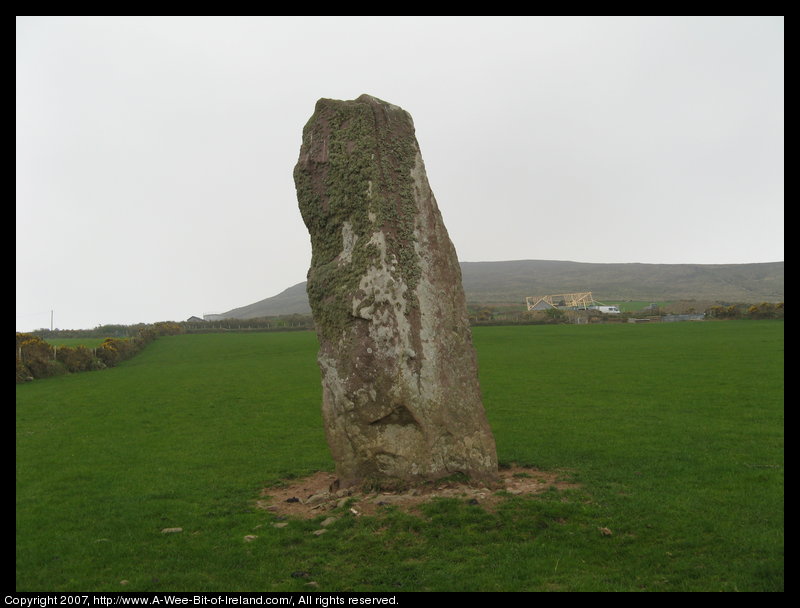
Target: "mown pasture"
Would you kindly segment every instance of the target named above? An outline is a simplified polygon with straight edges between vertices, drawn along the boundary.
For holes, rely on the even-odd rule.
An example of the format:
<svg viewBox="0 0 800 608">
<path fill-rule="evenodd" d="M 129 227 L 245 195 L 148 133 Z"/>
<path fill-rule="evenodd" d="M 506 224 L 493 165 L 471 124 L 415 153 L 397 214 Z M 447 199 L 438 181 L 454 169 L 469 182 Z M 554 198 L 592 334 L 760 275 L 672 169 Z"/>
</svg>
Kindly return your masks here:
<svg viewBox="0 0 800 608">
<path fill-rule="evenodd" d="M 65 346 L 70 347 L 84 346 L 91 349 L 98 347 L 106 338 L 89 337 L 91 338 L 47 338 L 46 341 L 50 344 L 57 347 L 61 347 Z"/>
<path fill-rule="evenodd" d="M 621 312 L 637 312 L 641 311 L 647 307 L 653 305 L 660 308 L 668 305 L 672 302 L 666 301 L 638 301 L 626 300 L 624 301 L 615 301 L 603 302 L 602 305 L 617 306 Z"/>
<path fill-rule="evenodd" d="M 509 496 L 493 513 L 456 499 L 434 501 L 415 514 L 388 507 L 375 517 L 342 516 L 324 535 L 314 536 L 320 522 L 293 520 L 275 529 L 275 515 L 254 506 L 261 490 L 272 483 L 332 467 L 322 428 L 315 336 L 311 332 L 163 336 L 134 358 L 112 369 L 34 381 L 16 388 L 16 587 L 18 591 L 772 591 L 784 589 L 783 533 L 783 321 L 733 321 L 640 325 L 478 327 L 473 330 L 486 409 L 496 437 L 500 460 L 557 472 L 580 485 L 576 490 L 547 492 L 535 498 Z"/>
</svg>

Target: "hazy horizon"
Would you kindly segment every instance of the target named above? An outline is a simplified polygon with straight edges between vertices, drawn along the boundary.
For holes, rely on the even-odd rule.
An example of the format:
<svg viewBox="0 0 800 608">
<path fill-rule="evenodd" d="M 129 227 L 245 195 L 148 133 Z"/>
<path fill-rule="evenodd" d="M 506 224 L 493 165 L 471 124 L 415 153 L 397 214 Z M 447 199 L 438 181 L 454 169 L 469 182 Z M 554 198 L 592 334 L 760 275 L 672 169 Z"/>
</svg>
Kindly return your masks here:
<svg viewBox="0 0 800 608">
<path fill-rule="evenodd" d="M 402 107 L 412 115 L 431 186 L 460 260 L 482 262 L 534 259 L 589 263 L 712 264 L 766 263 L 784 260 L 784 17 L 138 17 L 64 16 L 16 18 L 16 325 L 21 331 L 50 326 L 51 309 L 58 327 L 83 329 L 111 323 L 149 323 L 229 310 L 273 295 L 305 279 L 312 250 L 298 209 L 292 177 L 303 128 L 319 98 L 353 99 L 365 92 Z"/>
</svg>

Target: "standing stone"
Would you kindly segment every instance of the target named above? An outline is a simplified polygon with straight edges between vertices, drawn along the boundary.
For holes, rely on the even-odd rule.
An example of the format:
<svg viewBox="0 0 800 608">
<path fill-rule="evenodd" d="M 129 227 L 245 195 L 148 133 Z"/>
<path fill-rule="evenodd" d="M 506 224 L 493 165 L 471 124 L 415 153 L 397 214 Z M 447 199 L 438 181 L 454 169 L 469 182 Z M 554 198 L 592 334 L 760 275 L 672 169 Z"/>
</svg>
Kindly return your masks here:
<svg viewBox="0 0 800 608">
<path fill-rule="evenodd" d="M 458 260 L 427 179 L 411 116 L 403 109 L 365 94 L 353 101 L 321 99 L 303 131 L 303 140 L 294 175 L 300 210 L 310 234 L 313 254 L 306 285 L 320 343 L 318 358 L 323 384 L 323 420 L 340 485 L 371 484 L 386 487 L 436 479 L 458 473 L 490 482 L 498 472 L 495 443 L 483 409 Z"/>
</svg>

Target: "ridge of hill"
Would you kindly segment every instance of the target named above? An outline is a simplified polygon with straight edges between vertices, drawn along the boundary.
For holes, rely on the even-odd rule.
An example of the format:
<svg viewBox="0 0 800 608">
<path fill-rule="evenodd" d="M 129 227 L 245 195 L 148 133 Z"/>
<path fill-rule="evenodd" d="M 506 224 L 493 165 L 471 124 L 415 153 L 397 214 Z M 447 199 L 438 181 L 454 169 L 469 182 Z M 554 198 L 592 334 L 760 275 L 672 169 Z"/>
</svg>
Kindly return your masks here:
<svg viewBox="0 0 800 608">
<path fill-rule="evenodd" d="M 668 300 L 703 300 L 756 303 L 784 301 L 784 262 L 741 264 L 655 264 L 633 263 L 593 263 L 541 260 L 517 260 L 493 262 L 461 262 L 462 280 L 468 303 L 474 304 L 518 304 L 522 307 L 527 296 L 541 296 L 551 294 L 591 291 L 598 301 L 641 300 L 663 301 Z M 306 282 L 301 282 L 272 297 L 222 313 L 219 317 L 245 319 L 292 314 L 309 314 L 310 310 L 306 293 Z"/>
</svg>

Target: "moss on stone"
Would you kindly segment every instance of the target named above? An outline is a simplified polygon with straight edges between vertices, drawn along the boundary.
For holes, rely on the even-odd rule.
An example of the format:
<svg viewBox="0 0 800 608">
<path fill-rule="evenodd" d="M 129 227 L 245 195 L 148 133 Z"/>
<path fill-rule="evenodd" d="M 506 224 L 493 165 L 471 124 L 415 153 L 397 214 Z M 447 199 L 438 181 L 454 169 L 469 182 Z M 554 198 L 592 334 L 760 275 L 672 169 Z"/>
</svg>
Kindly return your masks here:
<svg viewBox="0 0 800 608">
<path fill-rule="evenodd" d="M 361 278 L 371 265 L 380 266 L 379 251 L 369 243 L 372 232 L 381 231 L 385 234 L 387 261 L 394 266 L 394 273 L 408 286 L 406 315 L 414 309 L 415 291 L 421 273 L 414 244 L 414 228 L 416 209 L 411 173 L 418 150 L 410 117 L 401 109 L 366 95 L 357 100 L 346 102 L 320 99 L 313 115 L 304 128 L 303 147 L 313 158 L 315 146 L 322 146 L 324 152 L 316 152 L 323 157 L 297 163 L 294 174 L 300 210 L 312 238 L 312 261 L 308 279 L 309 300 L 320 330 L 330 336 L 339 335 L 352 321 L 352 299 Z M 349 260 L 344 264 L 338 257 L 343 250 L 342 227 L 348 221 L 356 238 Z"/>
<path fill-rule="evenodd" d="M 425 178 L 411 117 L 401 109 L 366 95 L 353 102 L 320 100 L 305 130 L 295 176 L 299 206 L 312 240 L 312 261 L 308 277 L 308 293 L 320 339 L 319 363 L 323 380 L 323 419 L 337 470 L 345 484 L 361 482 L 383 488 L 434 479 L 459 471 L 490 476 L 497 463 L 494 442 L 483 411 L 468 327 L 458 329 L 467 317 L 446 302 L 463 302 L 458 263 Z"/>
</svg>

